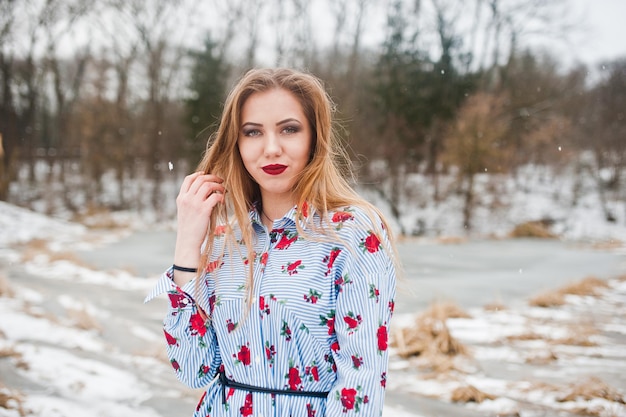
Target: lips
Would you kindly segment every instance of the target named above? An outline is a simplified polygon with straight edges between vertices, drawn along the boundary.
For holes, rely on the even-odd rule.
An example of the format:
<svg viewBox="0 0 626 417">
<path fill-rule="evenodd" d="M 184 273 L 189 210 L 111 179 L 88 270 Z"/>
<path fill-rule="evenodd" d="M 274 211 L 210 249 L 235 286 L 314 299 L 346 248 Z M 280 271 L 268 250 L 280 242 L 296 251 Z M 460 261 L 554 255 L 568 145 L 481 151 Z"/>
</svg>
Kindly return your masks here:
<svg viewBox="0 0 626 417">
<path fill-rule="evenodd" d="M 278 175 L 285 171 L 287 168 L 287 166 L 279 164 L 270 164 L 272 165 L 267 165 L 263 167 L 262 168 L 264 172 L 270 175 Z"/>
</svg>

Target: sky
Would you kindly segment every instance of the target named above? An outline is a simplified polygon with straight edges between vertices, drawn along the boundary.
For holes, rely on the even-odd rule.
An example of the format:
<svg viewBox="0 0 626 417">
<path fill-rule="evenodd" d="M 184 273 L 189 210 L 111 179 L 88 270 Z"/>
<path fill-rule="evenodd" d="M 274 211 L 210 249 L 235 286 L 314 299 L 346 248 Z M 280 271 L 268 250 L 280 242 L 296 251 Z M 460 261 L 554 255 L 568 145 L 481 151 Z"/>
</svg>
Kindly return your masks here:
<svg viewBox="0 0 626 417">
<path fill-rule="evenodd" d="M 581 16 L 582 27 L 581 34 L 572 38 L 572 45 L 563 48 L 565 54 L 570 56 L 573 62 L 578 61 L 593 65 L 606 60 L 610 60 L 620 57 L 626 57 L 626 26 L 623 21 L 626 14 L 626 0 L 570 0 L 572 4 L 572 12 L 574 16 Z"/>
</svg>

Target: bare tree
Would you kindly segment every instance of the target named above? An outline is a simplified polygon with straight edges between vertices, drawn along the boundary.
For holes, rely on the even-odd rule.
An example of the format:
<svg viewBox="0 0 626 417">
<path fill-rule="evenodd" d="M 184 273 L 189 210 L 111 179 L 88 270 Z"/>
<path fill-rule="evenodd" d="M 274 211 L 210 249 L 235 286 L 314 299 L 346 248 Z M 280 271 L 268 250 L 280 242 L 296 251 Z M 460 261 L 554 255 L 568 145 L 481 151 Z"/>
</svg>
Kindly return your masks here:
<svg viewBox="0 0 626 417">
<path fill-rule="evenodd" d="M 463 214 L 464 225 L 468 231 L 471 230 L 471 222 L 472 214 L 475 203 L 475 176 L 480 173 L 505 171 L 507 166 L 506 161 L 509 156 L 509 150 L 502 146 L 502 139 L 507 130 L 508 116 L 503 110 L 505 98 L 484 93 L 478 93 L 468 99 L 461 109 L 455 122 L 450 128 L 446 139 L 443 160 L 448 164 L 458 168 L 458 179 L 464 201 Z"/>
</svg>

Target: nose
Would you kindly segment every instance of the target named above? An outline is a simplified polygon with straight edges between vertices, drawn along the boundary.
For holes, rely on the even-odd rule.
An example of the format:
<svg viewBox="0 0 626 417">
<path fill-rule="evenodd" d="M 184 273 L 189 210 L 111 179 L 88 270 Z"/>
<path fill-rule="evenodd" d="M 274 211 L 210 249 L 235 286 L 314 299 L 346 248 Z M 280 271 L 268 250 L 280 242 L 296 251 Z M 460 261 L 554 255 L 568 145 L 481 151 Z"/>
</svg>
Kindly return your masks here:
<svg viewBox="0 0 626 417">
<path fill-rule="evenodd" d="M 265 157 L 278 156 L 282 153 L 282 149 L 279 136 L 274 133 L 269 133 L 265 135 L 264 150 Z"/>
</svg>

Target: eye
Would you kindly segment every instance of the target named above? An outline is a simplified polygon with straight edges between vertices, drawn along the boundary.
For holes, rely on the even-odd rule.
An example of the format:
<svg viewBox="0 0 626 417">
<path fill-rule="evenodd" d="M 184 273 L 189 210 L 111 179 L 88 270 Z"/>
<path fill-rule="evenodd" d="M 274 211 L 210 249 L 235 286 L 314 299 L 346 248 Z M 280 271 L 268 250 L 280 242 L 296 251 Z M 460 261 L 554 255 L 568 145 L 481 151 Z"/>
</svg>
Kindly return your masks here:
<svg viewBox="0 0 626 417">
<path fill-rule="evenodd" d="M 282 132 L 286 134 L 294 134 L 299 132 L 300 130 L 301 129 L 297 126 L 295 126 L 289 125 L 284 128 Z"/>
<path fill-rule="evenodd" d="M 247 137 L 254 137 L 259 136 L 261 135 L 261 131 L 257 129 L 243 129 L 243 135 Z"/>
</svg>

